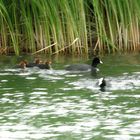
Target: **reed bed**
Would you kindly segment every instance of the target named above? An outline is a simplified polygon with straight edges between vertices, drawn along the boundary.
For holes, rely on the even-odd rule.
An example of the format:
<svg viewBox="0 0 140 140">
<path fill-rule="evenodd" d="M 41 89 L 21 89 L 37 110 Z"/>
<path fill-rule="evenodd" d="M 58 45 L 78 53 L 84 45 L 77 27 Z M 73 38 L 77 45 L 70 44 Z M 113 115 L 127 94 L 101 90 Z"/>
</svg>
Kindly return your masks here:
<svg viewBox="0 0 140 140">
<path fill-rule="evenodd" d="M 110 53 L 119 51 L 139 51 L 140 47 L 140 0 L 12 0 L 14 1 L 6 0 L 0 0 L 0 54 L 14 53 L 18 55 L 22 53 L 30 53 L 34 54 L 41 53 L 47 53 L 52 55 L 57 53 L 70 54 L 85 54 L 97 52 L 102 53 Z"/>
</svg>

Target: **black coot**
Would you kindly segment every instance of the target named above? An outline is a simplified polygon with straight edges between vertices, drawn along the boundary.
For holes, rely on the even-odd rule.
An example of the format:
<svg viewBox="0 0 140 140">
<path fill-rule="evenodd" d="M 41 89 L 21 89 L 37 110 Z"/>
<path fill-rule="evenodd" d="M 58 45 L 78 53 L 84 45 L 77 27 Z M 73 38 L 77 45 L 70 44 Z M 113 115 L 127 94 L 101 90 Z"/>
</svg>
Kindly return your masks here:
<svg viewBox="0 0 140 140">
<path fill-rule="evenodd" d="M 106 85 L 106 81 L 105 78 L 100 78 L 99 81 L 98 85 L 100 86 L 100 90 L 104 92 L 105 90 Z"/>
<path fill-rule="evenodd" d="M 92 60 L 92 64 L 91 65 L 85 64 L 76 64 L 68 65 L 65 69 L 69 71 L 87 71 L 91 70 L 93 74 L 95 71 L 95 73 L 100 70 L 97 68 L 98 63 L 99 64 L 102 64 L 102 61 L 97 57 L 96 57 Z"/>
</svg>

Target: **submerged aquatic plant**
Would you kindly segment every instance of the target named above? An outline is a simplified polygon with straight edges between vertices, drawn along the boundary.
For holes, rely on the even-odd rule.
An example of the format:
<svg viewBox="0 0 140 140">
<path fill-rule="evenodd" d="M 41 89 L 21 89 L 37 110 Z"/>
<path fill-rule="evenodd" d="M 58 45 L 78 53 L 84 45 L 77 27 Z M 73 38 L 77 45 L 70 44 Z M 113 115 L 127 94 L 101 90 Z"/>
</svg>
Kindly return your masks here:
<svg viewBox="0 0 140 140">
<path fill-rule="evenodd" d="M 0 0 L 0 32 L 0 53 L 4 53 L 13 52 L 18 55 L 22 52 L 29 52 L 35 54 L 41 52 L 52 54 L 61 53 L 66 53 L 87 54 L 94 51 L 103 52 L 130 51 L 139 50 L 140 36 L 139 38 L 140 30 L 139 24 L 140 22 L 139 16 L 140 14 L 139 10 L 140 8 L 140 1 L 136 0 L 130 1 L 132 0 L 52 0 L 48 1 L 44 0 L 39 1 L 35 0 L 25 1 L 27 0 L 16 0 L 10 1 Z"/>
</svg>

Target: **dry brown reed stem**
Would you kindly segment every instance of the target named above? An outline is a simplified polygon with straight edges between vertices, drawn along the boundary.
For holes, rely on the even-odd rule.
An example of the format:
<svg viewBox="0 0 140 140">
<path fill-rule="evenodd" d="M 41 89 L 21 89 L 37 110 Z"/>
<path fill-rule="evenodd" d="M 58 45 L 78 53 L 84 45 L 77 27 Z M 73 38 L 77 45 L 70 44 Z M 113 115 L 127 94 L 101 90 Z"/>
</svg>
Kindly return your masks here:
<svg viewBox="0 0 140 140">
<path fill-rule="evenodd" d="M 70 47 L 75 43 L 77 43 L 75 42 L 79 40 L 79 38 L 76 38 L 70 45 L 65 47 L 61 49 L 56 52 L 55 51 L 52 55 L 59 53 L 59 52 L 64 50 Z"/>
<path fill-rule="evenodd" d="M 52 44 L 48 46 L 47 46 L 44 48 L 37 51 L 31 54 L 33 55 L 43 51 L 44 50 L 45 50 L 57 44 L 58 43 L 53 43 L 55 44 Z"/>
</svg>

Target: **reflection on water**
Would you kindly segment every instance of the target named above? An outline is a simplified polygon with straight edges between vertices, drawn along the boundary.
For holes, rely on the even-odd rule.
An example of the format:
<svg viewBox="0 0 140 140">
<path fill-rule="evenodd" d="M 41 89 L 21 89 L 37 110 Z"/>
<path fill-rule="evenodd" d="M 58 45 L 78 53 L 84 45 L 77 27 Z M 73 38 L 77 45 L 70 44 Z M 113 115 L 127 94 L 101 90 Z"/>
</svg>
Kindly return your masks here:
<svg viewBox="0 0 140 140">
<path fill-rule="evenodd" d="M 13 140 L 18 139 L 29 140 L 34 139 L 38 140 L 55 139 L 79 140 L 92 139 L 112 139 L 117 140 L 128 139 L 140 139 L 140 112 L 139 108 L 140 100 L 140 73 L 136 70 L 131 71 L 132 63 L 128 72 L 126 68 L 123 72 L 118 69 L 115 69 L 113 74 L 106 72 L 106 66 L 99 68 L 101 69 L 105 68 L 99 77 L 94 78 L 88 73 L 71 73 L 67 71 L 59 69 L 60 70 L 40 70 L 36 68 L 23 70 L 18 69 L 12 69 L 6 68 L 0 71 L 0 139 L 5 140 Z M 107 82 L 106 92 L 101 92 L 98 83 L 98 79 L 104 74 Z M 107 58 L 105 58 L 107 63 Z"/>
</svg>

